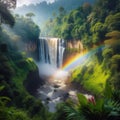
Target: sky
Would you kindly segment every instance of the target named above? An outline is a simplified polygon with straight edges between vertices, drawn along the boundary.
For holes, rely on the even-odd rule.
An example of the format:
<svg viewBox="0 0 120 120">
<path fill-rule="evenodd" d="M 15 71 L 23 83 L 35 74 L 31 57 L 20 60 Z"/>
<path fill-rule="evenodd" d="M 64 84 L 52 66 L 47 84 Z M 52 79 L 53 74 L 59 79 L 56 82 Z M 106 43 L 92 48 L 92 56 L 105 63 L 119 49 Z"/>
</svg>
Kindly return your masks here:
<svg viewBox="0 0 120 120">
<path fill-rule="evenodd" d="M 39 3 L 45 1 L 48 3 L 52 3 L 56 0 L 17 0 L 17 7 L 19 7 L 23 5 L 28 5 L 33 3 L 34 4 Z"/>
</svg>

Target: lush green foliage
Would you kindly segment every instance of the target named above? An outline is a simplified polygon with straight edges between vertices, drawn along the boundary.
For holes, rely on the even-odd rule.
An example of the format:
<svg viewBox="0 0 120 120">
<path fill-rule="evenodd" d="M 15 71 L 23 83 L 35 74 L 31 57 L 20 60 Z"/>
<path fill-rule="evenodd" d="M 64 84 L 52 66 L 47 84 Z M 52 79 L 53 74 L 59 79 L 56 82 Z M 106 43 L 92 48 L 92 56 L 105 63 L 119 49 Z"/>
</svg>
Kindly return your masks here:
<svg viewBox="0 0 120 120">
<path fill-rule="evenodd" d="M 103 70 L 102 65 L 98 65 L 100 64 L 96 62 L 95 64 L 95 59 L 93 59 L 93 61 L 86 66 L 85 66 L 78 68 L 74 71 L 73 70 L 72 77 L 72 81 L 75 81 L 79 83 L 79 82 L 88 90 L 93 92 L 91 93 L 98 94 L 103 94 L 103 90 L 104 92 L 106 82 L 110 75 L 109 70 Z M 95 66 L 93 65 L 96 64 Z"/>
<path fill-rule="evenodd" d="M 85 47 L 89 48 L 93 46 L 95 44 L 97 45 L 102 43 L 105 39 L 105 35 L 109 32 L 114 31 L 112 30 L 117 30 L 119 31 L 119 24 L 120 19 L 119 10 L 119 0 L 113 1 L 111 6 L 111 2 L 108 0 L 105 2 L 101 0 L 97 0 L 99 1 L 93 6 L 92 6 L 88 3 L 84 3 L 82 6 L 77 9 L 72 11 L 68 14 L 62 14 L 62 17 L 59 10 L 59 13 L 54 19 L 50 19 L 46 24 L 45 29 L 46 34 L 50 36 L 56 36 L 64 38 L 66 40 L 74 40 L 74 39 L 82 41 Z M 112 6 L 114 3 L 114 9 Z M 65 10 L 62 12 L 65 13 Z M 99 12 L 99 16 L 98 14 Z"/>
<path fill-rule="evenodd" d="M 94 47 L 93 49 L 99 45 L 104 44 L 104 48 L 100 50 L 96 51 L 96 54 L 87 59 L 82 65 L 73 70 L 72 75 L 72 82 L 76 82 L 94 94 L 96 98 L 96 104 L 92 104 L 87 101 L 87 104 L 84 96 L 78 95 L 78 99 L 79 103 L 73 103 L 71 106 L 71 103 L 67 103 L 63 113 L 67 116 L 63 119 L 74 120 L 97 120 L 95 119 L 102 120 L 118 120 L 120 116 L 120 103 L 119 99 L 120 95 L 119 88 L 120 90 L 120 79 L 119 81 L 120 73 L 120 68 L 119 70 L 120 62 L 120 34 L 119 25 L 120 17 L 119 15 L 120 11 L 118 6 L 120 2 L 119 0 L 113 1 L 112 2 L 115 6 L 114 8 L 109 0 L 102 1 L 104 0 L 99 0 L 96 4 L 92 9 L 90 13 L 84 18 L 82 15 L 81 19 L 84 20 L 82 24 L 80 24 L 80 21 L 77 25 L 80 27 L 83 27 L 83 29 L 85 31 L 77 30 L 82 33 L 82 36 L 79 32 L 78 37 L 79 38 L 71 35 L 76 35 L 75 33 L 71 33 L 69 37 L 71 37 L 70 40 L 79 39 L 83 42 L 84 46 L 88 48 Z M 70 19 L 72 24 L 73 23 L 74 24 L 77 20 L 77 17 L 74 21 L 73 16 L 74 15 L 70 16 L 73 13 L 77 10 L 73 10 L 70 15 L 69 13 Z M 74 26 L 76 25 L 73 25 L 70 31 L 73 32 Z M 63 37 L 67 40 L 69 40 L 70 39 L 64 37 L 65 36 L 61 34 L 62 38 Z M 62 25 L 67 22 L 65 20 Z M 87 23 L 86 27 L 83 25 Z M 64 31 L 64 34 L 66 34 L 66 31 Z M 79 20 L 81 18 L 79 17 L 78 17 Z M 67 23 L 69 23 L 68 20 Z M 67 16 L 63 17 L 64 18 Z M 65 25 L 64 26 L 66 29 Z"/>
<path fill-rule="evenodd" d="M 28 17 L 22 17 L 18 15 L 15 15 L 15 20 L 16 22 L 13 28 L 10 28 L 4 25 L 2 30 L 0 31 L 1 33 L 1 41 L 3 38 L 3 40 L 12 45 L 12 49 L 14 46 L 14 48 L 20 50 L 18 51 L 22 51 L 30 57 L 32 57 L 36 59 L 37 61 L 38 59 L 38 54 L 37 54 L 39 50 L 39 40 L 40 30 L 38 26 L 34 23 L 31 17 L 30 18 Z M 3 31 L 3 36 L 2 34 Z M 11 43 L 9 42 L 12 41 Z"/>
<path fill-rule="evenodd" d="M 111 2 L 111 0 L 100 0 L 93 6 L 87 3 L 77 9 L 72 11 L 68 15 L 63 7 L 59 7 L 59 13 L 54 19 L 50 19 L 46 24 L 47 29 L 45 30 L 49 36 L 62 37 L 67 40 L 81 40 L 86 48 L 96 47 L 98 45 L 104 44 L 104 48 L 96 52 L 96 54 L 92 56 L 92 59 L 88 59 L 87 62 L 73 71 L 71 80 L 80 84 L 95 95 L 96 103 L 90 103 L 82 94 L 78 94 L 78 102 L 75 103 L 69 100 L 65 103 L 58 105 L 56 113 L 52 114 L 47 111 L 39 99 L 34 98 L 33 96 L 29 94 L 25 87 L 25 80 L 27 79 L 28 73 L 34 72 L 38 69 L 32 58 L 26 58 L 25 54 L 25 49 L 19 49 L 18 44 L 23 47 L 23 44 L 27 44 L 28 47 L 26 47 L 29 52 L 35 51 L 36 46 L 30 46 L 33 45 L 37 45 L 40 30 L 34 23 L 31 18 L 35 14 L 31 13 L 26 14 L 27 17 L 20 17 L 17 15 L 15 16 L 16 22 L 15 26 L 12 29 L 5 26 L 0 26 L 0 119 L 9 120 L 17 120 L 15 119 L 24 120 L 87 120 L 118 120 L 120 116 L 120 79 L 120 32 L 120 12 L 119 10 L 120 0 L 115 0 Z M 8 17 L 10 21 L 3 22 L 13 25 L 14 21 L 13 17 L 5 7 L 6 17 L 3 16 L 4 20 Z M 2 13 L 1 8 L 0 13 Z M 75 51 L 73 48 L 73 52 Z"/>
<path fill-rule="evenodd" d="M 36 71 L 37 69 L 36 65 L 35 64 L 31 58 L 26 59 L 26 58 L 21 56 L 20 53 L 16 52 L 16 53 L 14 52 L 13 51 L 11 56 L 10 53 L 7 52 L 6 54 L 1 53 L 1 57 L 0 62 L 2 64 L 0 68 L 0 85 L 4 86 L 2 91 L 0 93 L 0 98 L 2 99 L 1 104 L 0 107 L 0 116 L 2 117 L 1 119 L 10 120 L 19 118 L 21 120 L 27 120 L 34 119 L 35 116 L 39 114 L 41 117 L 41 119 L 45 119 L 46 116 L 47 118 L 47 109 L 46 111 L 40 100 L 37 100 L 28 93 L 25 88 L 24 83 L 25 79 L 26 79 L 29 72 L 32 71 Z M 11 100 L 5 105 L 3 104 L 6 102 L 4 101 L 9 100 L 9 99 L 3 96 L 6 96 L 10 98 Z M 10 107 L 14 106 L 14 108 L 13 109 Z M 3 99 L 3 98 L 6 99 L 7 100 L 4 100 Z M 14 57 L 12 56 L 13 54 L 14 56 Z M 16 59 L 14 58 L 15 56 L 16 58 Z M 5 106 L 2 106 L 1 105 L 3 105 Z M 18 56 L 20 57 L 17 57 Z M 22 110 L 19 110 L 20 109 Z"/>
<path fill-rule="evenodd" d="M 31 42 L 29 41 L 34 42 L 36 42 L 39 37 L 40 31 L 39 27 L 35 24 L 31 18 L 32 17 L 25 18 L 27 17 L 19 17 L 17 14 L 16 17 L 16 23 L 13 29 L 14 32 L 21 37 L 21 39 L 25 42 Z M 28 13 L 27 16 L 31 16 L 32 13 Z"/>
<path fill-rule="evenodd" d="M 29 73 L 32 72 L 30 73 L 37 71 L 37 67 L 32 58 L 27 58 L 25 54 L 26 51 L 23 49 L 19 49 L 17 46 L 18 44 L 21 45 L 20 43 L 22 43 L 26 44 L 30 42 L 35 43 L 38 41 L 39 34 L 40 30 L 39 30 L 38 26 L 35 25 L 31 18 L 24 18 L 20 17 L 14 18 L 9 12 L 6 7 L 5 10 L 5 14 L 4 15 L 10 14 L 11 16 L 6 16 L 10 18 L 11 17 L 13 18 L 11 19 L 16 19 L 16 23 L 14 27 L 15 28 L 9 28 L 5 26 L 4 25 L 0 26 L 0 120 L 35 120 L 39 119 L 40 120 L 44 120 L 51 116 L 45 108 L 39 99 L 37 100 L 36 98 L 29 94 L 24 85 L 24 82 L 27 78 Z M 11 24 L 11 21 L 7 23 Z M 0 13 L 2 12 L 1 10 Z"/>
<path fill-rule="evenodd" d="M 102 120 L 118 120 L 120 115 L 120 104 L 117 102 L 112 100 L 102 99 L 96 100 L 96 103 L 94 104 L 90 102 L 86 99 L 84 95 L 80 94 L 78 94 L 78 97 L 79 103 L 75 105 L 73 104 L 67 104 L 64 108 L 64 110 L 67 115 L 66 119 L 69 120 L 81 120 L 79 119 L 84 120 L 97 120 L 95 119 Z"/>
</svg>

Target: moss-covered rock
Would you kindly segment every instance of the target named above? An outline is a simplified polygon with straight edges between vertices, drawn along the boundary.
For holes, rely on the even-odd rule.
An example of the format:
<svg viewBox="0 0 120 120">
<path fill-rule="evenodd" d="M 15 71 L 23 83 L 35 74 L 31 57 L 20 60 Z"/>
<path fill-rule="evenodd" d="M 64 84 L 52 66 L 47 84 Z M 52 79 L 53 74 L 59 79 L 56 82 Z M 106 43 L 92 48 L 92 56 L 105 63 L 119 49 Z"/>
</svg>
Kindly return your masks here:
<svg viewBox="0 0 120 120">
<path fill-rule="evenodd" d="M 29 93 L 32 93 L 30 94 L 35 95 L 37 93 L 37 89 L 42 85 L 44 84 L 44 81 L 40 78 L 38 69 L 32 71 L 31 72 L 30 70 L 27 76 L 25 82 L 24 80 L 24 84 Z"/>
</svg>

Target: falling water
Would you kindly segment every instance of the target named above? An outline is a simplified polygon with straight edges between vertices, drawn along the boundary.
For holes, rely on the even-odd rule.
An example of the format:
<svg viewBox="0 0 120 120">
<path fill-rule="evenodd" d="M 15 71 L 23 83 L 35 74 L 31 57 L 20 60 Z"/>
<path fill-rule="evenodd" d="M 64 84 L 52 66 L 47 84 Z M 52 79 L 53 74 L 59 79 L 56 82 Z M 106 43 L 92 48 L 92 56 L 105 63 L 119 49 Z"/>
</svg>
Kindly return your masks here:
<svg viewBox="0 0 120 120">
<path fill-rule="evenodd" d="M 65 82 L 68 78 L 69 77 L 69 73 L 61 70 L 57 68 L 61 68 L 62 66 L 64 50 L 65 50 L 64 44 L 64 40 L 59 38 L 40 38 L 39 52 L 39 56 L 40 62 L 38 63 L 39 73 L 42 78 L 44 78 L 45 81 L 45 85 L 41 86 L 38 90 L 38 95 L 41 99 L 44 104 L 48 106 L 50 112 L 55 112 L 55 110 L 57 103 L 64 101 L 64 100 L 68 94 L 66 90 L 64 90 L 66 86 L 65 83 Z"/>
<path fill-rule="evenodd" d="M 63 58 L 64 48 L 65 50 L 64 45 L 64 40 L 59 38 L 40 38 L 40 43 L 39 54 L 40 62 L 52 64 L 50 65 L 54 65 L 53 66 L 58 68 L 62 66 Z"/>
</svg>

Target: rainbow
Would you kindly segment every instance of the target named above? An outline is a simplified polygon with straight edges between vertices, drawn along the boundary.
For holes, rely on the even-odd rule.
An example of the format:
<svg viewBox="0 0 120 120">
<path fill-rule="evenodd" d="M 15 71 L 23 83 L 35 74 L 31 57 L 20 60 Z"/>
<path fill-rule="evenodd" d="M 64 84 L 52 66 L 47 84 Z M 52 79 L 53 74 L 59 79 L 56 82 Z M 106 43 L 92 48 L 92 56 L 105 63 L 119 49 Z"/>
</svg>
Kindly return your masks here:
<svg viewBox="0 0 120 120">
<path fill-rule="evenodd" d="M 103 45 L 100 46 L 92 49 L 91 51 L 79 54 L 73 57 L 68 60 L 67 61 L 63 66 L 62 69 L 66 71 L 68 71 L 72 70 L 86 62 L 91 56 L 92 58 L 92 54 L 93 55 L 97 52 L 99 52 L 105 48 L 105 46 Z"/>
</svg>

